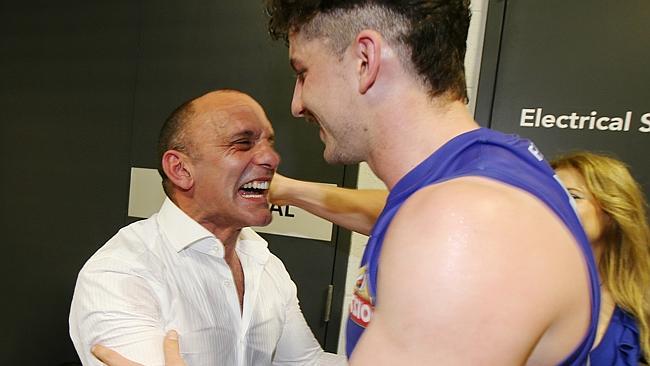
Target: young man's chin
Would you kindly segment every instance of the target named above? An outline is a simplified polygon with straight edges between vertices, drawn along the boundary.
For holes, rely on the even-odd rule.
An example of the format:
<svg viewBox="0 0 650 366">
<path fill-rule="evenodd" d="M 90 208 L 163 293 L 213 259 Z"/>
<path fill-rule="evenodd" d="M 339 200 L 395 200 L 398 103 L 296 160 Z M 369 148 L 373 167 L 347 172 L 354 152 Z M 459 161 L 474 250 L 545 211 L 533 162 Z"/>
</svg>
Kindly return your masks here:
<svg viewBox="0 0 650 366">
<path fill-rule="evenodd" d="M 360 161 L 356 159 L 352 159 L 343 152 L 330 150 L 326 147 L 323 153 L 323 157 L 326 162 L 331 165 L 340 164 L 346 165 L 355 164 L 359 163 Z"/>
</svg>

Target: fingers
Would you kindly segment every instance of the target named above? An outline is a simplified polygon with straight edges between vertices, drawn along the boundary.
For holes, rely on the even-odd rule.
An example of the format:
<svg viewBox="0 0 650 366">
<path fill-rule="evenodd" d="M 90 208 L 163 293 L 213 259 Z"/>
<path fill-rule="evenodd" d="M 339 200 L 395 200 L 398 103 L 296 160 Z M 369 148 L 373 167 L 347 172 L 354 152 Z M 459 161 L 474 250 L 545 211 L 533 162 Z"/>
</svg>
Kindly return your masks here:
<svg viewBox="0 0 650 366">
<path fill-rule="evenodd" d="M 165 337 L 163 344 L 164 351 L 165 361 L 166 366 L 186 366 L 186 365 L 180 354 L 180 350 L 177 331 L 170 330 Z"/>
<path fill-rule="evenodd" d="M 98 359 L 104 363 L 109 366 L 143 366 L 127 359 L 115 351 L 114 351 L 109 348 L 99 345 L 95 345 L 91 350 L 92 354 Z"/>
<path fill-rule="evenodd" d="M 186 365 L 180 354 L 180 350 L 177 331 L 171 330 L 166 335 L 163 342 L 163 346 L 166 366 L 186 366 Z M 141 364 L 131 361 L 119 354 L 119 353 L 101 345 L 95 345 L 91 350 L 93 355 L 108 366 L 142 366 Z"/>
</svg>

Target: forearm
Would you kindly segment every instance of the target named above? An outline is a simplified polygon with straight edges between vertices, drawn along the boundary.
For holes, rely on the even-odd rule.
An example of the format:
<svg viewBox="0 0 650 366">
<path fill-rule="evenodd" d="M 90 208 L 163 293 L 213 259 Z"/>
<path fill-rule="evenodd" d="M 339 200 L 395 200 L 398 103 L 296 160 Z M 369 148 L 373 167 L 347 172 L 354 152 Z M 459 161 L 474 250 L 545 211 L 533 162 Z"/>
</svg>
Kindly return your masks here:
<svg viewBox="0 0 650 366">
<path fill-rule="evenodd" d="M 371 229 L 384 206 L 388 192 L 384 190 L 367 189 L 361 190 L 342 188 L 326 184 L 311 182 L 301 181 L 280 176 L 274 179 L 271 191 L 271 201 L 277 204 L 296 206 L 346 228 L 363 234 L 368 235 Z"/>
</svg>

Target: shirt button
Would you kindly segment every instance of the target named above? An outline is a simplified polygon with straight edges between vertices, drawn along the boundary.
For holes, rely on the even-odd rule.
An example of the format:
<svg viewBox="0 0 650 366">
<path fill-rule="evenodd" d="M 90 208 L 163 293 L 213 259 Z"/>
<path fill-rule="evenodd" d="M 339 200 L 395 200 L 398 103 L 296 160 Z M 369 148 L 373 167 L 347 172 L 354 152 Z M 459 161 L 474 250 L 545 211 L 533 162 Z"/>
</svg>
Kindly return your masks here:
<svg viewBox="0 0 650 366">
<path fill-rule="evenodd" d="M 223 282 L 224 286 L 229 287 L 231 286 L 231 281 L 227 280 L 226 280 Z"/>
</svg>

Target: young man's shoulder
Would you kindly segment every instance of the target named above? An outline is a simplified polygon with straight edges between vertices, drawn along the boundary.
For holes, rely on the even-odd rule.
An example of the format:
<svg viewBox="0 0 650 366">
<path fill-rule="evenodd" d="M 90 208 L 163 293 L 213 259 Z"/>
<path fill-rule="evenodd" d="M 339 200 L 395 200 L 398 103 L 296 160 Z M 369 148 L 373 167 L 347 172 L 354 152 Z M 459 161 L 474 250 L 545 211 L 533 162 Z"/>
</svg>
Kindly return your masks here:
<svg viewBox="0 0 650 366">
<path fill-rule="evenodd" d="M 401 215 L 417 214 L 420 212 L 429 214 L 462 213 L 470 217 L 477 215 L 481 218 L 491 218 L 487 222 L 497 223 L 501 220 L 510 221 L 514 218 L 505 215 L 520 212 L 535 215 L 538 210 L 545 210 L 549 208 L 528 192 L 508 184 L 489 178 L 477 176 L 464 176 L 424 187 L 413 194 L 408 198 L 400 210 L 405 212 Z M 514 219 L 524 219 L 530 215 L 525 215 Z"/>
<path fill-rule="evenodd" d="M 378 291 L 390 317 L 390 308 L 399 309 L 414 304 L 427 304 L 428 314 L 403 320 L 422 332 L 421 336 L 432 340 L 441 334 L 427 330 L 434 325 L 448 331 L 457 325 L 461 328 L 481 329 L 481 336 L 472 340 L 487 358 L 499 363 L 509 361 L 520 362 L 551 328 L 564 339 L 557 342 L 558 337 L 550 341 L 555 353 L 543 359 L 558 360 L 570 353 L 582 338 L 588 324 L 589 308 L 588 280 L 584 266 L 584 258 L 572 235 L 558 217 L 540 200 L 526 191 L 487 178 L 477 177 L 462 177 L 426 187 L 413 194 L 398 211 L 386 234 L 380 261 L 381 268 Z M 510 349 L 514 358 L 501 358 L 498 353 Z M 505 333 L 514 337 L 502 337 Z M 488 340 L 492 345 L 482 344 Z"/>
<path fill-rule="evenodd" d="M 399 237 L 404 237 L 415 243 L 420 242 L 426 245 L 430 242 L 429 238 L 450 235 L 458 235 L 472 236 L 476 242 L 494 242 L 491 248 L 495 250 L 519 250 L 523 248 L 535 249 L 540 247 L 556 250 L 560 253 L 567 251 L 578 253 L 579 248 L 575 239 L 562 221 L 547 204 L 529 192 L 507 184 L 486 177 L 468 176 L 454 179 L 425 187 L 411 195 L 400 208 L 390 226 L 389 231 L 400 231 Z M 437 245 L 454 242 L 442 240 Z"/>
</svg>

